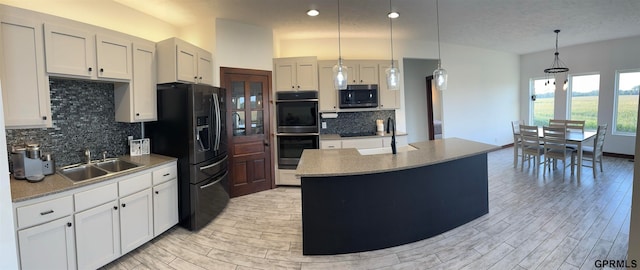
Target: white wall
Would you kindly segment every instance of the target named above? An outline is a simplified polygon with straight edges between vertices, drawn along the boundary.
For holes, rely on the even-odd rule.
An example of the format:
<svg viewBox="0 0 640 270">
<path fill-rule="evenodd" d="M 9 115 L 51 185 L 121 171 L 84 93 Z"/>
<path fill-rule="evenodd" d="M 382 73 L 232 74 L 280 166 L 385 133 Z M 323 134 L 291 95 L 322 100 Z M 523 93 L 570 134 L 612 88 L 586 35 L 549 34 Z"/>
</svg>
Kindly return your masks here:
<svg viewBox="0 0 640 270">
<path fill-rule="evenodd" d="M 610 128 L 604 147 L 605 152 L 634 155 L 635 136 L 621 135 L 611 135 L 611 128 L 613 123 L 615 76 L 615 70 L 640 68 L 640 37 L 627 38 L 597 42 L 586 44 L 559 48 L 560 57 L 570 69 L 570 74 L 592 73 L 596 72 L 600 74 L 600 90 L 598 112 L 598 124 L 608 123 Z M 522 55 L 520 63 L 520 87 L 521 99 L 520 119 L 529 120 L 530 103 L 529 98 L 529 78 L 545 77 L 543 70 L 549 66 L 553 59 L 553 50 Z M 557 118 L 565 118 L 567 103 L 567 92 L 561 90 L 559 86 L 556 92 L 556 96 L 554 112 Z"/>
<path fill-rule="evenodd" d="M 445 137 L 458 137 L 491 144 L 502 145 L 512 143 L 512 132 L 509 122 L 519 117 L 519 57 L 515 54 L 448 44 L 442 44 L 442 65 L 449 73 L 449 89 L 443 93 L 443 133 Z M 309 40 L 281 40 L 275 57 L 316 56 L 320 59 L 338 59 L 338 44 L 336 39 L 313 39 Z M 342 38 L 342 58 L 347 59 L 390 59 L 389 39 L 350 39 Z M 437 59 L 437 43 L 414 40 L 394 39 L 394 55 L 397 59 L 410 58 Z M 398 130 L 406 131 L 406 114 L 419 112 L 406 112 L 404 100 L 401 100 L 401 109 L 396 111 Z M 404 65 L 400 60 L 400 73 L 404 72 Z M 400 96 L 404 97 L 404 86 L 402 85 Z"/>
<path fill-rule="evenodd" d="M 7 151 L 0 151 L 0 269 L 18 269 L 18 259 L 17 248 L 14 230 L 14 221 L 11 194 Z M 0 127 L 4 127 L 4 121 L 2 100 L 1 85 L 0 86 Z M 4 128 L 0 128 L 0 145 L 6 145 L 6 137 Z"/>
<path fill-rule="evenodd" d="M 225 67 L 264 70 L 273 71 L 273 55 L 274 47 L 272 29 L 253 25 L 222 19 L 216 19 L 216 45 L 214 65 L 214 79 L 218 80 L 213 84 L 220 85 L 220 80 L 219 67 Z"/>
<path fill-rule="evenodd" d="M 437 60 L 406 58 L 402 60 L 404 68 L 403 72 L 404 88 L 404 92 L 405 96 L 404 101 L 406 112 L 410 112 L 405 114 L 406 124 L 407 139 L 409 143 L 428 140 L 427 102 L 426 89 L 426 81 L 425 77 L 431 74 L 437 67 Z M 434 107 L 434 115 L 439 114 Z"/>
</svg>

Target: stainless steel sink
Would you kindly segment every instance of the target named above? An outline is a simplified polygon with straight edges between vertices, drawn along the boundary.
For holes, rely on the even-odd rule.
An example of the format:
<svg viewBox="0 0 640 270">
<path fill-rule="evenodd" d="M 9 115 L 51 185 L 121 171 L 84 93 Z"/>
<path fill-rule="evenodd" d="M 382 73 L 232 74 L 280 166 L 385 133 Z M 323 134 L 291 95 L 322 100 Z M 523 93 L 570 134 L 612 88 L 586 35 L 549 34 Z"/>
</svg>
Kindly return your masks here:
<svg viewBox="0 0 640 270">
<path fill-rule="evenodd" d="M 118 172 L 127 170 L 135 168 L 140 166 L 140 165 L 132 163 L 118 159 L 111 159 L 113 160 L 109 160 L 96 163 L 94 165 L 102 169 L 106 170 L 110 172 Z"/>
<path fill-rule="evenodd" d="M 62 167 L 59 171 L 63 176 L 75 182 L 86 180 L 102 176 L 109 173 L 106 171 L 90 165 L 71 165 L 73 166 Z"/>
<path fill-rule="evenodd" d="M 58 170 L 58 174 L 74 182 L 79 182 L 89 180 L 108 175 L 114 175 L 121 172 L 142 166 L 141 165 L 118 159 L 118 157 L 104 161 L 100 161 L 89 164 L 76 164 L 63 167 Z"/>
</svg>

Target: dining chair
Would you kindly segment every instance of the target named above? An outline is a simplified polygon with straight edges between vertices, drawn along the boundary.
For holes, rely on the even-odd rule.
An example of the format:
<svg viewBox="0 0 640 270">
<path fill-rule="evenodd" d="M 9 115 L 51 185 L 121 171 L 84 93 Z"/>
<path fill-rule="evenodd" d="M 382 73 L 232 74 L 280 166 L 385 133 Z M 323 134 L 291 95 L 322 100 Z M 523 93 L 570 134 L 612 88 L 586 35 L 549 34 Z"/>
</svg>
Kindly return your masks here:
<svg viewBox="0 0 640 270">
<path fill-rule="evenodd" d="M 603 152 L 603 146 L 606 135 L 608 124 L 603 124 L 598 126 L 596 134 L 594 138 L 594 142 L 593 147 L 589 146 L 582 146 L 583 161 L 591 161 L 590 164 L 585 164 L 583 162 L 583 166 L 587 167 L 591 167 L 593 172 L 594 178 L 596 174 L 596 163 L 599 163 L 600 171 L 603 172 L 603 166 L 602 162 Z M 572 156 L 577 155 L 577 150 L 572 152 Z"/>
<path fill-rule="evenodd" d="M 514 167 L 518 168 L 517 167 L 517 164 L 518 156 L 521 156 L 522 148 L 522 143 L 520 133 L 520 125 L 521 125 L 525 124 L 523 120 L 518 120 L 514 121 L 511 121 L 512 129 L 513 133 L 514 149 Z"/>
<path fill-rule="evenodd" d="M 583 120 L 566 120 L 566 127 L 568 131 L 573 132 L 584 132 L 585 125 L 585 121 Z"/>
<path fill-rule="evenodd" d="M 550 119 L 549 122 L 549 127 L 566 127 L 567 122 L 566 121 L 568 120 L 556 119 Z"/>
<path fill-rule="evenodd" d="M 564 175 L 564 170 L 567 166 L 566 165 L 566 161 L 567 157 L 571 157 L 571 174 L 575 173 L 574 172 L 574 157 L 572 154 L 574 150 L 567 147 L 566 139 L 567 129 L 563 127 L 552 126 L 544 126 L 543 129 L 544 155 L 544 170 L 546 171 L 549 165 L 549 172 L 553 164 L 553 168 L 557 164 L 557 160 L 562 160 L 563 166 L 563 177 Z"/>
<path fill-rule="evenodd" d="M 541 159 L 544 152 L 543 143 L 539 135 L 537 126 L 521 125 L 519 127 L 520 131 L 521 143 L 522 150 L 521 165 L 521 171 L 524 167 L 524 162 L 526 159 L 530 165 L 533 158 L 535 166 L 536 173 L 537 175 L 539 170 L 539 166 L 541 163 Z"/>
</svg>

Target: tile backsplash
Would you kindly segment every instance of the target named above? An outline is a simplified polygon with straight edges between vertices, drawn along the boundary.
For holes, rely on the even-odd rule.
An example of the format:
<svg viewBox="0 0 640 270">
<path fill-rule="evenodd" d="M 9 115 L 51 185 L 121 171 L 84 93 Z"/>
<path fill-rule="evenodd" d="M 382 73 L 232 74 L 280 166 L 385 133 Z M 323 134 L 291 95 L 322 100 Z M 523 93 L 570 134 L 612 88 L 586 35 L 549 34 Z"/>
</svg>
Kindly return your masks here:
<svg viewBox="0 0 640 270">
<path fill-rule="evenodd" d="M 51 153 L 58 167 L 85 161 L 84 151 L 88 148 L 92 154 L 92 160 L 101 157 L 104 150 L 109 157 L 124 155 L 129 153 L 127 141 L 128 136 L 140 137 L 141 127 L 139 123 L 121 123 L 115 121 L 114 87 L 112 83 L 50 78 L 50 91 L 52 122 L 53 128 L 19 129 L 7 129 L 6 133 L 8 152 L 12 145 L 35 142 L 40 144 L 41 153 Z"/>
<path fill-rule="evenodd" d="M 366 132 L 376 132 L 376 120 L 381 119 L 385 121 L 385 129 L 386 127 L 386 120 L 390 117 L 395 119 L 395 110 L 384 110 L 380 111 L 347 112 L 339 112 L 337 118 L 333 119 L 327 118 L 320 118 L 320 122 L 326 122 L 328 128 L 319 130 L 321 134 L 338 134 L 343 133 Z"/>
</svg>

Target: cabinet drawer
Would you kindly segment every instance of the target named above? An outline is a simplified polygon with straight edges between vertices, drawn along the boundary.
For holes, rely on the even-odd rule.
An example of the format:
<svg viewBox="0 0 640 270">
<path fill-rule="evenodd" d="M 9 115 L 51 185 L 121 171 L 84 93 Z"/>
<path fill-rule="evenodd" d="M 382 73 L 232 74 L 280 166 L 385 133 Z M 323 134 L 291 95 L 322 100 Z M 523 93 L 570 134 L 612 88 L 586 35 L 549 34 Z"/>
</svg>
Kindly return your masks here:
<svg viewBox="0 0 640 270">
<path fill-rule="evenodd" d="M 277 184 L 280 185 L 291 185 L 300 186 L 301 184 L 301 179 L 295 175 L 295 170 L 291 170 L 279 169 L 279 178 Z"/>
<path fill-rule="evenodd" d="M 177 177 L 177 170 L 176 166 L 170 166 L 172 167 L 168 167 L 156 170 L 153 173 L 153 185 L 156 185 Z"/>
<path fill-rule="evenodd" d="M 76 212 L 82 211 L 92 207 L 100 205 L 108 202 L 117 199 L 118 195 L 118 190 L 117 183 L 113 183 L 108 185 L 96 188 L 86 191 L 78 193 L 74 195 Z"/>
<path fill-rule="evenodd" d="M 151 187 L 152 179 L 151 173 L 141 175 L 137 176 L 124 180 L 123 180 L 118 183 L 119 187 L 119 196 L 121 197 L 129 195 L 147 188 Z"/>
<path fill-rule="evenodd" d="M 342 141 L 338 140 L 324 140 L 320 141 L 320 148 L 323 149 L 338 149 L 342 148 Z"/>
<path fill-rule="evenodd" d="M 61 198 L 30 205 L 17 208 L 17 219 L 19 228 L 23 228 L 57 219 L 58 218 L 72 214 L 73 210 L 73 201 L 71 196 L 67 196 Z"/>
</svg>

